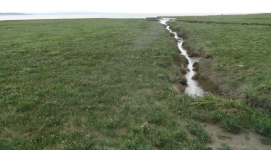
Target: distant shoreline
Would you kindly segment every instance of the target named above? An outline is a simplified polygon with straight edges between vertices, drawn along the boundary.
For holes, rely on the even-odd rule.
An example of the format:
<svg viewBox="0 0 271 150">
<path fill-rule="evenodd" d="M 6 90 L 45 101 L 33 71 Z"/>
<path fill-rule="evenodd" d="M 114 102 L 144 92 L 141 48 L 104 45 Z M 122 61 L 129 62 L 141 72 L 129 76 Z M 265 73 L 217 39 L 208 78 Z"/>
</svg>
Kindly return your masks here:
<svg viewBox="0 0 271 150">
<path fill-rule="evenodd" d="M 0 15 L 6 15 L 4 16 L 9 15 L 30 15 L 32 14 L 20 13 L 0 13 Z"/>
<path fill-rule="evenodd" d="M 36 14 L 22 15 L 24 13 L 20 13 L 20 15 L 14 15 L 14 12 L 13 15 L 1 15 L 0 13 L 0 21 L 15 20 L 34 20 L 39 19 L 37 20 L 44 19 L 78 19 L 97 18 L 145 18 L 149 17 L 166 16 L 199 16 L 216 15 L 220 15 L 218 14 L 180 14 L 182 13 L 177 14 L 173 14 L 167 13 L 169 14 L 157 13 L 145 13 L 147 14 L 141 13 L 117 13 L 114 14 L 110 13 L 102 13 L 84 14 L 60 14 L 54 15 L 50 14 L 44 15 L 46 14 L 40 15 Z"/>
<path fill-rule="evenodd" d="M 0 11 L 0 15 L 5 15 L 3 16 L 10 15 L 90 15 L 107 14 L 111 15 L 110 14 L 118 15 L 117 14 L 121 15 L 122 14 L 126 15 L 131 14 L 137 15 L 148 14 L 152 14 L 152 17 L 155 14 L 164 16 L 166 14 L 171 15 L 173 14 L 183 16 L 198 16 L 215 15 L 222 15 L 219 13 L 133 13 L 113 12 L 57 12 L 39 13 L 14 13 L 16 12 L 2 13 Z M 233 14 L 237 15 L 239 13 L 224 13 L 224 15 L 233 15 Z M 241 13 L 238 15 L 245 14 L 255 14 L 253 13 Z"/>
<path fill-rule="evenodd" d="M 141 18 L 156 17 L 161 16 L 159 17 L 166 16 L 201 16 L 218 15 L 222 15 L 220 14 L 211 13 L 207 14 L 202 14 L 204 13 L 199 14 L 179 13 L 95 13 L 95 12 L 87 14 L 82 13 L 82 14 L 77 13 L 77 14 L 68 14 L 69 12 L 61 14 L 57 14 L 49 13 L 45 14 L 29 13 L 30 14 L 22 13 L 0 13 L 0 21 L 17 20 L 27 20 L 54 19 L 80 19 L 99 18 L 109 18 L 113 19 L 118 18 Z M 233 15 L 231 14 L 223 14 L 226 15 Z M 247 14 L 243 14 L 241 15 L 245 15 Z"/>
</svg>

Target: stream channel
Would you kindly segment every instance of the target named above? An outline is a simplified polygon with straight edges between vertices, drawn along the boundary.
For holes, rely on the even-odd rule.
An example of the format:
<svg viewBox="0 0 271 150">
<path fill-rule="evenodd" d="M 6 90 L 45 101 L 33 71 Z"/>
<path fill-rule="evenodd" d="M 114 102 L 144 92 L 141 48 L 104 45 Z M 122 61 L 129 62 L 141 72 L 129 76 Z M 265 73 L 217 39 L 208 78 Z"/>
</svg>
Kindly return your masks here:
<svg viewBox="0 0 271 150">
<path fill-rule="evenodd" d="M 204 93 L 203 89 L 198 86 L 198 82 L 192 79 L 196 72 L 194 71 L 193 70 L 193 64 L 200 61 L 200 58 L 196 57 L 189 57 L 187 53 L 187 51 L 182 48 L 183 41 L 184 40 L 179 37 L 178 37 L 177 33 L 172 31 L 168 25 L 165 23 L 168 21 L 175 18 L 162 18 L 161 20 L 160 18 L 160 23 L 164 25 L 166 25 L 166 29 L 170 31 L 169 32 L 174 34 L 176 36 L 174 36 L 177 41 L 177 45 L 180 51 L 181 51 L 181 55 L 183 55 L 187 58 L 189 63 L 187 67 L 189 71 L 185 76 L 187 80 L 187 87 L 185 89 L 185 93 L 192 96 L 203 96 L 204 94 Z"/>
</svg>

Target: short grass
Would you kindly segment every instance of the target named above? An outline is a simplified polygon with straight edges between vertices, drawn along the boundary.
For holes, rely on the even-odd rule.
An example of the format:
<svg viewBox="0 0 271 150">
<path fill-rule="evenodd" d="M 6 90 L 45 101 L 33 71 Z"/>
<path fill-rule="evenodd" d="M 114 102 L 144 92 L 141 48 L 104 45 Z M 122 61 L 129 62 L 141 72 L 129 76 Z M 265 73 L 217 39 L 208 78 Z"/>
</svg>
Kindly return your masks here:
<svg viewBox="0 0 271 150">
<path fill-rule="evenodd" d="M 206 77 L 215 75 L 217 79 L 209 79 L 222 84 L 225 83 L 229 86 L 227 94 L 229 95 L 237 90 L 242 91 L 234 98 L 246 97 L 252 105 L 262 107 L 271 110 L 271 75 L 270 77 L 271 69 L 271 56 L 270 39 L 271 33 L 270 26 L 260 25 L 223 24 L 215 23 L 193 23 L 183 22 L 182 19 L 206 20 L 211 19 L 218 21 L 231 22 L 235 20 L 249 20 L 254 18 L 258 18 L 256 22 L 271 19 L 270 14 L 254 14 L 256 15 L 226 16 L 217 16 L 195 17 L 183 17 L 179 20 L 173 21 L 171 23 L 173 29 L 179 30 L 179 34 L 185 36 L 187 45 L 191 47 L 195 50 L 200 50 L 204 51 L 206 59 L 200 64 L 200 73 L 206 76 Z"/>
<path fill-rule="evenodd" d="M 171 77 L 178 75 L 179 71 L 173 69 L 174 56 L 178 50 L 174 40 L 166 29 L 158 23 L 141 19 L 77 19 L 73 20 L 43 20 L 21 21 L 4 21 L 0 22 L 1 41 L 0 46 L 0 91 L 0 149 L 28 149 L 32 150 L 41 149 L 139 149 L 143 150 L 154 149 L 176 149 L 207 150 L 206 143 L 212 141 L 208 134 L 197 121 L 217 124 L 229 132 L 238 133 L 244 128 L 254 129 L 266 137 L 271 137 L 271 123 L 270 114 L 262 109 L 252 108 L 246 104 L 244 100 L 236 101 L 229 100 L 219 96 L 209 95 L 193 98 L 182 93 L 178 84 L 171 82 Z"/>
<path fill-rule="evenodd" d="M 0 125 L 1 141 L 10 141 L 11 149 L 105 149 L 109 148 L 150 149 L 157 147 L 179 147 L 178 142 L 185 140 L 185 133 L 180 124 L 180 120 L 176 121 L 169 111 L 167 105 L 181 94 L 177 85 L 169 82 L 171 76 L 175 76 L 179 72 L 170 67 L 178 50 L 174 38 L 170 36 L 168 31 L 160 24 L 142 19 L 78 19 L 74 20 L 44 20 L 22 21 L 0 21 L 1 30 L 0 61 L 0 87 L 1 91 L 0 95 L 1 119 Z M 151 128 L 140 127 L 146 122 L 150 122 Z"/>
</svg>

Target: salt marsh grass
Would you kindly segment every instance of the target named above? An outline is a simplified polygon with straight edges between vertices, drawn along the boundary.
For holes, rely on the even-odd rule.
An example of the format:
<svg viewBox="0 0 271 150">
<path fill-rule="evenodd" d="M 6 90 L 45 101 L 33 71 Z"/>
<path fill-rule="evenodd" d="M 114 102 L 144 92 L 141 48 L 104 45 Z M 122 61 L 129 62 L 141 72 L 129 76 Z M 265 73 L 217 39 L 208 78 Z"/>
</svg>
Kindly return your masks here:
<svg viewBox="0 0 271 150">
<path fill-rule="evenodd" d="M 209 149 L 205 143 L 211 141 L 207 132 L 203 130 L 198 121 L 220 125 L 230 132 L 236 131 L 236 127 L 226 121 L 237 122 L 241 132 L 243 128 L 253 129 L 269 138 L 271 134 L 270 115 L 265 110 L 252 108 L 246 104 L 244 100 L 236 101 L 229 100 L 219 96 L 211 95 L 193 98 L 181 92 L 183 87 L 169 78 L 176 76 L 182 71 L 176 69 L 176 54 L 178 50 L 174 39 L 164 27 L 159 23 L 142 19 L 75 19 L 73 20 L 39 20 L 17 21 L 4 21 L 0 22 L 1 41 L 0 46 L 0 138 L 0 148 L 6 148 L 20 150 L 28 149 L 32 150 L 41 149 L 172 149 Z M 195 137 L 189 136 L 190 132 Z"/>
<path fill-rule="evenodd" d="M 254 107 L 261 107 L 268 110 L 271 109 L 271 96 L 270 59 L 271 50 L 269 44 L 271 33 L 270 27 L 268 24 L 271 18 L 270 14 L 252 14 L 250 15 L 232 15 L 208 16 L 182 17 L 170 23 L 173 29 L 178 30 L 180 35 L 185 36 L 185 40 L 186 46 L 191 48 L 192 53 L 199 53 L 206 58 L 200 62 L 199 73 L 197 77 L 200 81 L 207 78 L 212 82 L 216 89 L 220 89 L 221 93 L 231 98 L 237 99 L 244 98 Z M 203 86 L 208 87 L 208 85 L 203 85 Z"/>
</svg>

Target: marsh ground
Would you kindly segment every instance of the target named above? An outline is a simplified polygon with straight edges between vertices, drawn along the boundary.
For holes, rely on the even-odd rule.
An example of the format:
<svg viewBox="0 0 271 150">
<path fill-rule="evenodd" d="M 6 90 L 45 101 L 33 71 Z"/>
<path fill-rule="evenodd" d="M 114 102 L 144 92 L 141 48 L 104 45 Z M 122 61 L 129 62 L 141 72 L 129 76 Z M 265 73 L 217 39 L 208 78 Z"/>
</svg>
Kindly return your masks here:
<svg viewBox="0 0 271 150">
<path fill-rule="evenodd" d="M 0 22 L 1 41 L 0 46 L 0 108 L 1 112 L 0 133 L 0 148 L 8 147 L 12 149 L 149 149 L 210 149 L 205 144 L 213 142 L 212 136 L 197 122 L 204 122 L 219 125 L 227 132 L 237 133 L 252 129 L 264 136 L 266 142 L 271 136 L 271 125 L 270 114 L 264 110 L 257 108 L 251 108 L 244 99 L 236 101 L 213 95 L 192 98 L 182 93 L 182 86 L 171 79 L 178 75 L 179 71 L 174 63 L 178 49 L 174 40 L 166 29 L 159 23 L 142 19 L 76 19 L 72 20 L 42 20 L 20 21 L 4 21 Z"/>
</svg>

